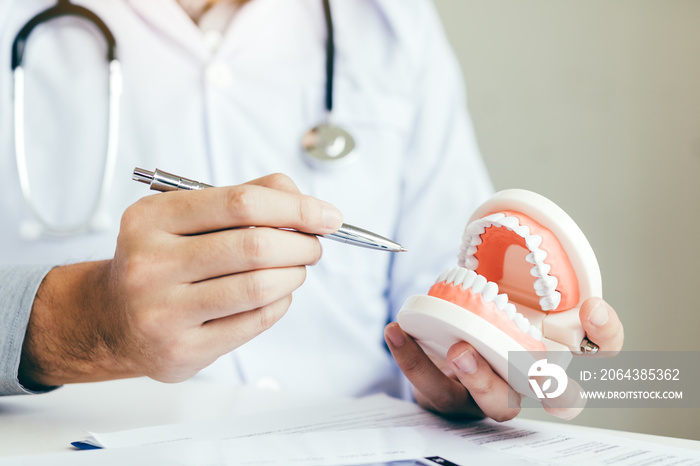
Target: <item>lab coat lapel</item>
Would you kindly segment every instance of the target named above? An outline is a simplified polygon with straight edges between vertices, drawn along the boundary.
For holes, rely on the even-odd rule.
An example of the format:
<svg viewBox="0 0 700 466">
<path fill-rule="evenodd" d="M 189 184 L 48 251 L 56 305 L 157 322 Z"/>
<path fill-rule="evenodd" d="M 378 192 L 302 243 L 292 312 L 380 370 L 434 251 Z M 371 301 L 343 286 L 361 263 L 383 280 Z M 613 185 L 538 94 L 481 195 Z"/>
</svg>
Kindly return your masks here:
<svg viewBox="0 0 700 466">
<path fill-rule="evenodd" d="M 175 0 L 126 0 L 142 19 L 167 36 L 196 57 L 204 61 L 208 60 L 210 54 L 198 28 Z"/>
</svg>

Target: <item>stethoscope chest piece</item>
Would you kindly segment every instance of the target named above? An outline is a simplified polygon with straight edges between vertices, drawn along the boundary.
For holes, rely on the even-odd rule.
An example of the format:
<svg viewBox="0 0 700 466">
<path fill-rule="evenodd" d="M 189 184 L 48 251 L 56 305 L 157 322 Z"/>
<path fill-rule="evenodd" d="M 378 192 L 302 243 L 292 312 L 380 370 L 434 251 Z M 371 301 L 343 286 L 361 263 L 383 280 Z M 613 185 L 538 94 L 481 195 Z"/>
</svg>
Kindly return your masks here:
<svg viewBox="0 0 700 466">
<path fill-rule="evenodd" d="M 354 151 L 355 145 L 353 137 L 345 130 L 339 127 L 329 123 L 323 123 L 314 127 L 304 134 L 302 141 L 302 145 L 305 151 L 307 161 L 315 167 L 323 168 L 338 167 L 345 166 L 351 163 L 356 159 L 356 155 Z"/>
</svg>

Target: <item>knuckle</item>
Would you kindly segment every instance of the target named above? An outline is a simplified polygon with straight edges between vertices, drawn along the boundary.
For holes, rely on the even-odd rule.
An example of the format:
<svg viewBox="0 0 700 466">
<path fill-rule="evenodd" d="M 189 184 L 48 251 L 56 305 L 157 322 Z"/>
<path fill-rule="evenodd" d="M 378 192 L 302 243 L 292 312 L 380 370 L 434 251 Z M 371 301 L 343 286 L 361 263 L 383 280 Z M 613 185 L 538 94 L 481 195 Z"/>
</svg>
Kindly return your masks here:
<svg viewBox="0 0 700 466">
<path fill-rule="evenodd" d="M 310 238 L 312 241 L 310 256 L 311 260 L 310 259 L 309 265 L 314 265 L 318 263 L 321 259 L 323 255 L 323 248 L 320 241 L 316 238 Z"/>
<path fill-rule="evenodd" d="M 282 316 L 286 312 L 287 306 L 280 305 L 276 304 L 272 305 L 265 306 L 259 309 L 259 325 L 262 330 L 265 331 L 271 328 L 274 324 L 278 322 Z"/>
<path fill-rule="evenodd" d="M 268 292 L 267 282 L 263 274 L 254 272 L 247 274 L 246 287 L 245 286 L 247 299 L 252 308 L 255 308 L 264 305 Z"/>
<path fill-rule="evenodd" d="M 250 186 L 243 186 L 245 185 L 235 187 L 228 191 L 226 200 L 227 206 L 234 218 L 236 218 L 244 222 L 251 220 L 258 208 L 258 197 L 255 189 Z"/>
<path fill-rule="evenodd" d="M 287 191 L 298 191 L 297 187 L 293 180 L 288 176 L 282 173 L 276 173 L 269 175 L 270 185 L 276 188 Z"/>
<path fill-rule="evenodd" d="M 476 377 L 470 381 L 468 388 L 469 392 L 474 396 L 478 397 L 487 395 L 491 393 L 496 389 L 495 376 L 491 377 L 486 376 L 484 377 Z"/>
<path fill-rule="evenodd" d="M 142 228 L 144 219 L 148 217 L 146 214 L 147 207 L 151 202 L 149 197 L 141 199 L 135 203 L 128 206 L 121 216 L 120 225 L 120 234 L 130 232 L 136 229 Z"/>
<path fill-rule="evenodd" d="M 151 282 L 150 278 L 154 263 L 153 259 L 149 253 L 145 251 L 129 254 L 122 257 L 120 263 L 120 280 L 125 292 L 129 296 L 138 296 L 148 292 Z"/>
<path fill-rule="evenodd" d="M 149 309 L 147 310 L 142 310 L 131 316 L 131 324 L 132 328 L 139 336 L 147 341 L 158 341 L 163 328 L 162 323 L 160 320 L 158 311 L 154 309 Z"/>
<path fill-rule="evenodd" d="M 273 245 L 269 230 L 265 228 L 253 228 L 246 230 L 243 245 L 245 254 L 254 266 L 263 264 L 265 259 Z"/>
<path fill-rule="evenodd" d="M 298 266 L 293 268 L 296 270 L 297 276 L 297 280 L 296 284 L 295 289 L 299 287 L 305 282 L 307 275 L 307 270 L 305 266 Z"/>
<path fill-rule="evenodd" d="M 400 366 L 402 370 L 406 376 L 409 380 L 416 380 L 422 378 L 426 374 L 427 368 L 423 361 L 422 362 L 419 358 L 411 357 L 400 360 Z"/>
<path fill-rule="evenodd" d="M 297 214 L 299 222 L 303 225 L 311 226 L 312 227 L 319 223 L 320 215 L 319 208 L 316 202 L 311 198 L 307 196 L 303 196 L 299 198 L 297 205 Z"/>
<path fill-rule="evenodd" d="M 456 400 L 448 391 L 442 390 L 438 390 L 430 395 L 430 402 L 435 410 L 441 413 L 452 413 L 457 412 L 462 409 L 462 400 Z"/>
</svg>

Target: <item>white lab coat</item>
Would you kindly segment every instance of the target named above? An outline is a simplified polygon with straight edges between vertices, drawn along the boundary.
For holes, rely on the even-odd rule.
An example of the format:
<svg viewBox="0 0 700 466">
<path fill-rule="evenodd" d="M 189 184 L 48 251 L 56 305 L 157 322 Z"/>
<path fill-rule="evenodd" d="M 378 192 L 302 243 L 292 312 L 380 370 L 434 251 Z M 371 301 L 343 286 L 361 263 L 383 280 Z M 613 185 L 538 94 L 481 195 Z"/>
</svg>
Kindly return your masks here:
<svg viewBox="0 0 700 466">
<path fill-rule="evenodd" d="M 355 395 L 378 391 L 399 392 L 398 372 L 383 342 L 383 330 L 409 294 L 424 293 L 443 269 L 455 264 L 462 231 L 471 211 L 492 191 L 468 120 L 460 74 L 431 3 L 421 0 L 357 0 L 332 2 L 335 27 L 336 61 L 334 121 L 356 137 L 358 162 L 346 168 L 319 172 L 305 163 L 300 145 L 301 134 L 324 118 L 326 33 L 321 0 L 252 0 L 241 9 L 216 51 L 174 0 L 75 0 L 98 14 L 115 34 L 124 79 L 117 168 L 107 203 L 111 228 L 71 238 L 22 239 L 17 231 L 30 216 L 21 198 L 14 156 L 10 62 L 11 41 L 24 23 L 55 0 L 0 0 L 0 257 L 2 264 L 63 263 L 109 257 L 113 254 L 120 216 L 127 206 L 150 192 L 130 179 L 133 167 L 158 168 L 217 185 L 235 184 L 279 171 L 291 175 L 302 191 L 339 206 L 347 222 L 392 237 L 410 250 L 397 256 L 322 240 L 325 258 L 309 270 L 307 281 L 295 294 L 291 310 L 276 326 L 206 369 L 204 375 L 288 389 Z M 107 109 L 107 68 L 103 38 L 79 19 L 63 18 L 37 28 L 30 37 L 25 58 L 26 80 L 26 134 L 30 176 L 38 209 L 54 222 L 80 221 L 94 199 L 105 152 Z"/>
</svg>

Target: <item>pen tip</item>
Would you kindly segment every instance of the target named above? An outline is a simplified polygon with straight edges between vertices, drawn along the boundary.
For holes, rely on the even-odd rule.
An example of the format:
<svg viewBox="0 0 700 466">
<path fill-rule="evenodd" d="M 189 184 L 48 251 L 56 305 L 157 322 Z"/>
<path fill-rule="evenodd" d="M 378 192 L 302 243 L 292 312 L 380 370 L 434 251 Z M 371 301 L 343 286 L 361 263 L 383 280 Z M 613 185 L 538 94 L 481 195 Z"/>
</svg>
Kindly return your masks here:
<svg viewBox="0 0 700 466">
<path fill-rule="evenodd" d="M 402 247 L 401 247 L 398 252 L 407 252 L 407 249 L 406 249 Z"/>
</svg>

